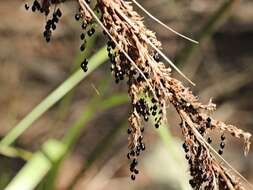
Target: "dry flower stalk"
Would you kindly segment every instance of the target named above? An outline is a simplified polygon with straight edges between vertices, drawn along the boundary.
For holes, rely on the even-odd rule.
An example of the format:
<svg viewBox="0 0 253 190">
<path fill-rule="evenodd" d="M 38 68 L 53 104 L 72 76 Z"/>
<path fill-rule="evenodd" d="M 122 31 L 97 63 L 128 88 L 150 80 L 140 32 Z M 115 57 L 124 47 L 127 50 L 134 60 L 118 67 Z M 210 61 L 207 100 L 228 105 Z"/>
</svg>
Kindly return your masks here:
<svg viewBox="0 0 253 190">
<path fill-rule="evenodd" d="M 206 105 L 201 103 L 197 97 L 177 79 L 173 78 L 171 73 L 172 69 L 166 66 L 160 61 L 159 56 L 162 56 L 171 66 L 184 76 L 175 66 L 161 51 L 161 44 L 157 39 L 154 32 L 146 28 L 140 15 L 134 11 L 132 6 L 131 1 L 121 0 L 97 0 L 95 9 L 99 11 L 101 16 L 98 19 L 90 5 L 90 1 L 86 0 L 78 0 L 80 7 L 78 15 L 76 17 L 77 21 L 81 17 L 85 29 L 95 21 L 101 25 L 108 38 L 108 55 L 110 58 L 112 66 L 111 68 L 117 83 L 125 78 L 127 79 L 129 97 L 131 97 L 132 110 L 129 119 L 129 150 L 128 157 L 131 161 L 130 169 L 132 173 L 131 177 L 133 181 L 139 172 L 136 168 L 138 163 L 137 159 L 140 153 L 145 150 L 145 145 L 143 142 L 143 129 L 142 120 L 148 121 L 151 116 L 155 121 L 155 127 L 158 128 L 162 122 L 166 122 L 166 107 L 170 104 L 174 106 L 181 119 L 181 124 L 180 124 L 185 141 L 183 145 L 189 165 L 191 177 L 193 178 L 189 181 L 193 189 L 215 189 L 226 190 L 224 189 L 239 190 L 244 189 L 238 180 L 229 173 L 216 159 L 209 144 L 212 141 L 206 135 L 213 129 L 219 130 L 221 137 L 221 141 L 219 154 L 222 154 L 225 144 L 225 138 L 224 133 L 229 133 L 235 137 L 244 140 L 245 145 L 244 148 L 245 156 L 248 152 L 250 147 L 250 140 L 251 134 L 244 131 L 236 127 L 214 119 L 209 116 L 217 107 L 211 101 Z M 45 10 L 49 10 L 52 3 L 60 3 L 60 1 L 45 0 L 41 2 Z M 85 70 L 87 70 L 87 60 L 85 60 Z M 88 33 L 92 34 L 89 29 Z"/>
</svg>

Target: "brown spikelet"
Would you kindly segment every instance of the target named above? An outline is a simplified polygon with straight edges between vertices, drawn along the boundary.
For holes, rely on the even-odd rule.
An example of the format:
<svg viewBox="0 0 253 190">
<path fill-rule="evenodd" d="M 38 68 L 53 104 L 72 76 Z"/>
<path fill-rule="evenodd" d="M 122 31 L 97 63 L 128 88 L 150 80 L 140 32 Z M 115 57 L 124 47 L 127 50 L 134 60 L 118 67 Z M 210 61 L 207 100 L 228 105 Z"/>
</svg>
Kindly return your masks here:
<svg viewBox="0 0 253 190">
<path fill-rule="evenodd" d="M 237 138 L 243 139 L 245 144 L 244 149 L 245 154 L 249 152 L 251 134 L 239 129 L 232 125 L 228 125 L 209 116 L 217 108 L 211 101 L 206 105 L 201 103 L 199 99 L 186 87 L 178 80 L 172 77 L 171 73 L 172 69 L 160 61 L 160 56 L 165 58 L 161 51 L 161 44 L 157 39 L 154 32 L 146 28 L 140 15 L 134 11 L 130 1 L 122 0 L 98 0 L 95 8 L 99 10 L 101 14 L 100 19 L 95 15 L 87 0 L 79 0 L 80 9 L 79 13 L 84 23 L 92 25 L 95 20 L 101 25 L 108 38 L 108 55 L 110 59 L 112 72 L 115 77 L 116 84 L 123 79 L 127 80 L 129 97 L 131 97 L 131 101 L 132 109 L 129 118 L 129 127 L 128 131 L 129 135 L 129 150 L 128 157 L 131 161 L 130 170 L 132 173 L 132 179 L 135 179 L 135 175 L 139 173 L 137 169 L 138 162 L 137 159 L 141 152 L 145 150 L 145 146 L 143 136 L 143 120 L 147 122 L 151 116 L 154 120 L 156 129 L 166 120 L 166 109 L 168 105 L 173 105 L 182 120 L 180 124 L 185 141 L 183 145 L 189 165 L 190 173 L 192 177 L 190 183 L 193 189 L 206 189 L 210 190 L 217 189 L 224 190 L 228 189 L 235 190 L 241 190 L 243 188 L 239 181 L 228 172 L 216 159 L 212 147 L 208 144 L 207 135 L 211 130 L 215 129 L 219 131 L 221 136 L 221 140 L 220 149 L 218 153 L 222 154 L 225 144 L 225 131 Z M 184 76 L 166 56 L 166 61 L 169 62 L 170 66 Z M 47 1 L 47 8 L 50 8 L 51 1 Z M 85 67 L 87 71 L 87 64 L 85 61 Z"/>
</svg>

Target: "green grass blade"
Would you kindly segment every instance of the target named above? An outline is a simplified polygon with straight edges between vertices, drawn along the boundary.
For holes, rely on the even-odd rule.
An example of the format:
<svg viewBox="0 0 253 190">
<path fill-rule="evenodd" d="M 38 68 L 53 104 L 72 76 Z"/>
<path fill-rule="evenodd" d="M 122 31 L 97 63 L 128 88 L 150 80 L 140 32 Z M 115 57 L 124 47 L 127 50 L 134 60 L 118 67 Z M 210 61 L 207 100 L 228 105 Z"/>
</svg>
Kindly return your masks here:
<svg viewBox="0 0 253 190">
<path fill-rule="evenodd" d="M 86 46 L 85 50 L 82 52 L 81 53 L 79 49 L 77 54 L 75 57 L 71 72 L 74 72 L 81 67 L 80 66 L 81 63 L 84 59 L 89 57 L 91 53 L 92 48 L 93 48 L 97 38 L 98 34 L 98 32 L 91 37 L 87 39 Z M 71 91 L 67 93 L 60 103 L 59 110 L 59 118 L 62 119 L 67 115 L 69 107 L 71 103 L 72 98 L 75 92 L 75 89 L 72 89 Z"/>
<path fill-rule="evenodd" d="M 41 181 L 45 176 L 50 169 L 53 164 L 59 159 L 61 158 L 65 151 L 65 148 L 63 144 L 57 141 L 53 140 L 49 140 L 43 145 L 42 150 L 38 152 L 34 155 L 14 178 L 10 183 L 5 189 L 6 190 L 33 190 Z"/>
<path fill-rule="evenodd" d="M 22 120 L 6 135 L 0 143 L 0 146 L 8 146 L 15 142 L 16 139 L 26 130 L 30 127 L 33 122 L 34 122 L 41 116 L 57 102 L 72 89 L 94 70 L 103 63 L 107 60 L 107 54 L 105 48 L 103 48 L 97 52 L 89 61 L 89 68 L 88 72 L 84 73 L 80 69 L 75 72 L 56 89 L 48 96 L 38 105 Z"/>
<path fill-rule="evenodd" d="M 49 174 L 48 179 L 46 185 L 46 190 L 50 190 L 54 189 L 54 187 L 58 173 L 60 167 L 65 158 L 71 151 L 73 147 L 83 133 L 83 132 L 86 128 L 88 122 L 99 112 L 127 103 L 129 100 L 128 96 L 125 94 L 116 94 L 108 98 L 98 97 L 100 96 L 93 98 L 93 99 L 86 107 L 85 111 L 82 113 L 80 118 L 74 124 L 69 130 L 66 134 L 63 140 L 65 147 L 65 151 L 61 158 L 58 161 L 53 167 Z M 105 145 L 106 147 L 106 144 L 102 144 Z"/>
</svg>

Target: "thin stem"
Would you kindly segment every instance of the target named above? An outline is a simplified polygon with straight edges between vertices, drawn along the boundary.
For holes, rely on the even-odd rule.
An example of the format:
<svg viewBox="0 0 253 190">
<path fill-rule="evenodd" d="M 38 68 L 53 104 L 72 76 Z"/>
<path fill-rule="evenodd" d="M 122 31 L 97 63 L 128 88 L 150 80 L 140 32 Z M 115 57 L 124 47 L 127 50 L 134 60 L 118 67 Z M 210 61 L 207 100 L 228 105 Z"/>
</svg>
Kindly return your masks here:
<svg viewBox="0 0 253 190">
<path fill-rule="evenodd" d="M 16 139 L 22 134 L 38 119 L 47 111 L 57 102 L 72 89 L 76 86 L 95 69 L 107 60 L 107 56 L 105 48 L 100 49 L 97 54 L 90 59 L 90 66 L 89 70 L 85 73 L 84 74 L 82 70 L 78 70 L 66 80 L 56 89 L 48 96 L 38 105 L 22 120 L 6 135 L 0 143 L 0 147 L 3 146 L 8 146 L 15 142 Z"/>
</svg>

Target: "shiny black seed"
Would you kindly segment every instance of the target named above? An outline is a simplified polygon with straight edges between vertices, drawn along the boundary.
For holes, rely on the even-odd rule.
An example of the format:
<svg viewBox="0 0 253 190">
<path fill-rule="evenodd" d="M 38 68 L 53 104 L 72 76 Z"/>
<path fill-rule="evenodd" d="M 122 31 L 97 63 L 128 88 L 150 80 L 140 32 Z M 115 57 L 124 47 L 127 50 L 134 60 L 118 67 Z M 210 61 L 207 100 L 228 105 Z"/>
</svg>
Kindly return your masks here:
<svg viewBox="0 0 253 190">
<path fill-rule="evenodd" d="M 52 20 L 53 22 L 58 23 L 59 20 L 55 15 Z"/>
<path fill-rule="evenodd" d="M 159 62 L 160 61 L 160 57 L 158 53 L 156 52 L 153 57 L 156 62 Z"/>
<path fill-rule="evenodd" d="M 130 153 L 131 156 L 135 156 L 135 152 L 132 150 Z"/>
<path fill-rule="evenodd" d="M 40 3 L 36 0 L 35 0 L 33 4 L 33 6 L 36 8 L 34 9 L 40 10 L 41 8 Z"/>
<path fill-rule="evenodd" d="M 82 32 L 80 36 L 81 40 L 84 40 L 85 36 L 84 32 L 83 34 Z"/>
<path fill-rule="evenodd" d="M 83 59 L 85 60 L 81 63 L 81 67 L 84 72 L 87 72 L 88 70 L 87 64 L 88 66 L 88 60 L 87 59 Z"/>
<path fill-rule="evenodd" d="M 135 180 L 136 176 L 135 178 L 135 175 L 131 175 L 131 179 L 134 180 Z"/>
<path fill-rule="evenodd" d="M 87 66 L 88 64 L 88 59 L 85 58 L 82 63 L 83 65 Z"/>
<path fill-rule="evenodd" d="M 226 137 L 224 136 L 226 135 L 222 134 L 221 139 L 223 141 L 224 141 Z"/>
<path fill-rule="evenodd" d="M 157 128 L 159 128 L 159 124 L 156 123 L 155 126 Z"/>
<path fill-rule="evenodd" d="M 189 184 L 190 184 L 193 189 L 196 185 L 195 181 L 192 179 L 190 181 L 189 179 Z"/>
<path fill-rule="evenodd" d="M 32 11 L 35 12 L 36 11 L 36 7 L 33 5 L 32 7 Z"/>
<path fill-rule="evenodd" d="M 221 149 L 224 149 L 225 148 L 225 144 L 226 143 L 222 142 L 220 144 Z"/>
<path fill-rule="evenodd" d="M 51 38 L 50 37 L 46 37 L 46 42 L 50 42 Z"/>
<path fill-rule="evenodd" d="M 54 24 L 51 25 L 53 30 L 55 30 L 56 29 L 56 25 Z"/>
<path fill-rule="evenodd" d="M 127 132 L 129 134 L 131 134 L 132 130 L 130 129 L 128 129 Z"/>
<path fill-rule="evenodd" d="M 82 23 L 81 27 L 83 28 L 81 29 L 86 29 L 87 28 L 87 24 L 83 23 Z"/>
<path fill-rule="evenodd" d="M 57 14 L 59 18 L 60 17 L 62 16 L 62 13 L 60 9 L 58 8 L 56 11 L 56 16 Z"/>
<path fill-rule="evenodd" d="M 203 134 L 205 132 L 205 128 L 203 127 L 202 126 L 199 130 L 200 134 Z"/>
<path fill-rule="evenodd" d="M 138 163 L 137 159 L 133 159 L 132 163 L 135 167 Z"/>
<path fill-rule="evenodd" d="M 92 28 L 88 31 L 88 36 L 92 36 L 95 32 L 95 30 L 96 29 Z"/>
<path fill-rule="evenodd" d="M 46 24 L 45 29 L 48 30 L 51 28 L 51 25 Z"/>
<path fill-rule="evenodd" d="M 223 154 L 223 150 L 220 149 L 218 152 L 219 155 L 222 155 Z"/>
<path fill-rule="evenodd" d="M 25 4 L 25 9 L 28 10 L 29 10 L 29 5 L 27 4 Z"/>
<path fill-rule="evenodd" d="M 136 175 L 139 174 L 139 170 L 135 169 L 134 172 Z"/>
<path fill-rule="evenodd" d="M 80 46 L 80 50 L 83 51 L 85 50 L 85 44 L 83 44 Z"/>
<path fill-rule="evenodd" d="M 80 20 L 80 14 L 75 14 L 75 19 L 76 21 Z"/>
<path fill-rule="evenodd" d="M 212 143 L 212 139 L 209 137 L 208 137 L 207 141 L 210 145 Z"/>
<path fill-rule="evenodd" d="M 143 142 L 141 145 L 141 150 L 144 151 L 145 149 L 145 144 Z"/>
</svg>

